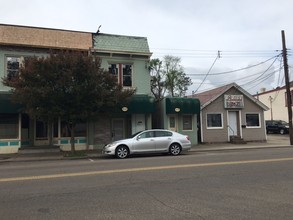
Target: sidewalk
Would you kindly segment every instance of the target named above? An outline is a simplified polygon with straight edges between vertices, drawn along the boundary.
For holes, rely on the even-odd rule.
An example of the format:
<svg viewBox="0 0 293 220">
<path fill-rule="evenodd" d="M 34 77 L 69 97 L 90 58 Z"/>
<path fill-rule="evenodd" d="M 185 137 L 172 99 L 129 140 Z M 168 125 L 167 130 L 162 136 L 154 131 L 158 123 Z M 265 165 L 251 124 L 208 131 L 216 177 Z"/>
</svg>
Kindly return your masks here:
<svg viewBox="0 0 293 220">
<path fill-rule="evenodd" d="M 222 151 L 242 150 L 251 149 L 275 148 L 293 147 L 293 146 L 290 146 L 289 137 L 284 135 L 280 136 L 274 135 L 268 135 L 268 139 L 267 142 L 249 142 L 246 144 L 232 144 L 228 143 L 212 144 L 201 144 L 193 146 L 190 152 L 201 152 Z M 42 153 L 41 152 L 35 153 L 24 153 L 0 155 L 0 165 L 2 161 L 3 162 L 18 162 L 41 161 L 63 160 L 86 159 L 102 157 L 101 150 L 86 151 L 86 156 L 78 157 L 65 157 L 63 152 L 49 152 L 51 153 L 46 152 Z"/>
</svg>

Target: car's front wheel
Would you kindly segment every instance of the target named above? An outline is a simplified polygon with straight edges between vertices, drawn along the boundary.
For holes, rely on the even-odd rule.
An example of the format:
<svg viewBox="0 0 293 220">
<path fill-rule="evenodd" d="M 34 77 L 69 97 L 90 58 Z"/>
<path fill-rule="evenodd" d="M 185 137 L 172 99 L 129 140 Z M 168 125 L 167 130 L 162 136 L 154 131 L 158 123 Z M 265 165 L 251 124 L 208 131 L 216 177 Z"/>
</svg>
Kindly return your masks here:
<svg viewBox="0 0 293 220">
<path fill-rule="evenodd" d="M 169 149 L 170 154 L 174 156 L 179 155 L 181 151 L 181 146 L 178 144 L 174 143 L 173 145 L 172 143 Z"/>
<path fill-rule="evenodd" d="M 129 151 L 127 147 L 125 146 L 121 146 L 117 147 L 115 154 L 117 158 L 122 159 L 126 158 L 129 154 Z"/>
</svg>

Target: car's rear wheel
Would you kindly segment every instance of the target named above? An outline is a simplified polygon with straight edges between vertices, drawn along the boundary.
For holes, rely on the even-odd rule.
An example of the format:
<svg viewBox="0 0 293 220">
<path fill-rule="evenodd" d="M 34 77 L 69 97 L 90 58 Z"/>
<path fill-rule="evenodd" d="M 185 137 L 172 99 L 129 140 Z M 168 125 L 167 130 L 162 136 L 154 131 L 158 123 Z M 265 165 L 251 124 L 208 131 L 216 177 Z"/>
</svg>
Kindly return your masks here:
<svg viewBox="0 0 293 220">
<path fill-rule="evenodd" d="M 169 151 L 171 155 L 175 156 L 180 154 L 181 152 L 181 146 L 179 144 L 175 143 L 173 144 L 171 144 L 170 148 L 169 146 Z"/>
<path fill-rule="evenodd" d="M 115 154 L 117 158 L 122 159 L 126 158 L 129 154 L 129 151 L 127 147 L 125 146 L 121 146 L 117 147 Z"/>
</svg>

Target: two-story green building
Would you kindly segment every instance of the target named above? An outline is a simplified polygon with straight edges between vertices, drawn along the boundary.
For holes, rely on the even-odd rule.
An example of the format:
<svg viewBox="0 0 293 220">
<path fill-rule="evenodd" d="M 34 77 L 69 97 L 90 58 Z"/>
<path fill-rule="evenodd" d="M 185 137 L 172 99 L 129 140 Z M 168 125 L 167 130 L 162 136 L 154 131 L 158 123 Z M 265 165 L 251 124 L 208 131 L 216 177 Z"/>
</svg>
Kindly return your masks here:
<svg viewBox="0 0 293 220">
<path fill-rule="evenodd" d="M 89 52 L 101 58 L 102 62 L 101 67 L 110 73 L 116 75 L 118 81 L 126 89 L 131 87 L 136 89 L 136 93 L 128 104 L 118 109 L 108 110 L 107 114 L 102 114 L 93 120 L 84 123 L 78 124 L 76 135 L 76 149 L 92 149 L 103 146 L 110 141 L 126 137 L 131 134 L 138 131 L 151 128 L 151 116 L 154 110 L 153 100 L 151 96 L 150 87 L 149 62 L 151 54 L 149 50 L 147 39 L 143 37 L 124 36 L 52 29 L 9 25 L 0 25 L 0 77 L 19 75 L 19 69 L 26 57 L 35 56 L 39 57 L 48 56 L 50 49 L 61 50 L 63 49 Z M 10 101 L 10 88 L 4 86 L 0 82 L 0 153 L 17 153 L 19 148 L 25 148 L 25 147 L 58 145 L 63 150 L 70 150 L 70 134 L 67 124 L 61 119 L 49 125 L 48 122 L 29 117 L 21 111 L 21 106 Z"/>
<path fill-rule="evenodd" d="M 183 98 L 166 98 L 155 106 L 154 99 L 151 94 L 150 83 L 149 63 L 151 55 L 146 37 L 127 36 L 64 30 L 21 26 L 0 24 L 0 78 L 8 76 L 17 76 L 25 58 L 33 56 L 42 57 L 48 56 L 51 50 L 65 50 L 80 51 L 91 54 L 100 58 L 102 68 L 117 77 L 118 83 L 122 85 L 124 89 L 135 88 L 136 92 L 129 103 L 106 111 L 93 119 L 77 125 L 75 136 L 75 145 L 77 150 L 100 148 L 112 141 L 128 137 L 132 134 L 142 130 L 154 128 L 163 128 L 173 130 L 190 136 L 192 144 L 198 144 L 197 130 L 199 111 L 199 102 L 193 99 Z M 70 150 L 70 132 L 68 124 L 60 118 L 52 123 L 39 119 L 30 117 L 22 111 L 23 107 L 10 101 L 10 88 L 0 83 L 0 153 L 17 153 L 19 149 L 32 148 L 43 146 L 60 146 L 60 150 Z M 159 122 L 155 127 L 152 122 L 154 114 Z"/>
</svg>

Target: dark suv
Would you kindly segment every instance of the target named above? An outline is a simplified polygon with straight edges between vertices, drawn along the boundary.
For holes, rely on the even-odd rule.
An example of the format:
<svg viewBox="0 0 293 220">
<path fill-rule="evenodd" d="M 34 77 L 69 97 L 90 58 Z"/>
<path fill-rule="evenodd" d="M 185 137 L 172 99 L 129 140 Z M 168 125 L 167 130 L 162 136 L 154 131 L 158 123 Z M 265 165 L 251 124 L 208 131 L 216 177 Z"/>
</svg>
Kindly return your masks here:
<svg viewBox="0 0 293 220">
<path fill-rule="evenodd" d="M 266 129 L 267 133 L 277 133 L 282 134 L 289 133 L 289 124 L 287 122 L 280 120 L 268 120 L 264 121 L 266 122 Z"/>
</svg>

